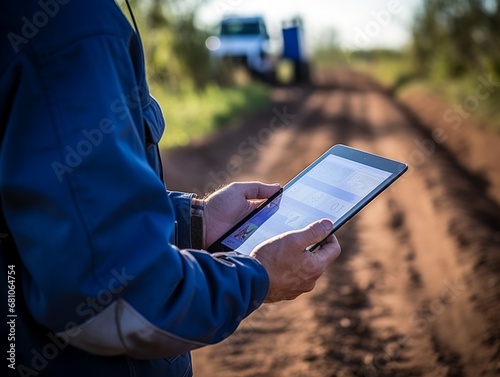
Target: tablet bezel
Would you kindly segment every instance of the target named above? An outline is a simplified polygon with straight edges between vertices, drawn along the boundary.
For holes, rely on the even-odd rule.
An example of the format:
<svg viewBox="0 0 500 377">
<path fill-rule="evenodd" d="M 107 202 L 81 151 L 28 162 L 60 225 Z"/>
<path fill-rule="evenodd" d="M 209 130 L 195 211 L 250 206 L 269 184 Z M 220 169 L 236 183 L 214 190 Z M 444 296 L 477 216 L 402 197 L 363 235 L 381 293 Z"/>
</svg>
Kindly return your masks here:
<svg viewBox="0 0 500 377">
<path fill-rule="evenodd" d="M 382 182 L 335 222 L 331 235 L 351 219 L 355 215 L 403 174 L 407 171 L 408 167 L 406 164 L 371 153 L 363 151 L 341 144 L 337 144 L 331 148 L 318 158 L 301 172 L 286 184 L 276 193 L 264 202 L 256 209 L 246 216 L 216 241 L 208 247 L 207 251 L 212 252 L 228 252 L 234 250 L 222 244 L 224 240 L 278 196 L 299 180 L 318 164 L 330 155 L 334 155 L 359 163 L 391 173 L 391 175 Z M 319 244 L 313 246 L 310 250 L 314 250 Z"/>
</svg>

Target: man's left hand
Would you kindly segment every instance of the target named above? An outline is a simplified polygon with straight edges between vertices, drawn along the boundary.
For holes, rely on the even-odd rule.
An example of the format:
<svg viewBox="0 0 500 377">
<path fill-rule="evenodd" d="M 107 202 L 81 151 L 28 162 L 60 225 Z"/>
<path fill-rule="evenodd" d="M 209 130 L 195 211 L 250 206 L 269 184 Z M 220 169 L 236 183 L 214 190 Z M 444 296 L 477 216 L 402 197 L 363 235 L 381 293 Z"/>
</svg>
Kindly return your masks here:
<svg viewBox="0 0 500 377">
<path fill-rule="evenodd" d="M 233 183 L 213 193 L 205 199 L 204 220 L 205 234 L 204 247 L 205 249 L 223 235 L 239 221 L 247 215 L 266 199 L 276 193 L 280 188 L 280 184 L 266 184 L 258 182 L 240 182 Z"/>
</svg>

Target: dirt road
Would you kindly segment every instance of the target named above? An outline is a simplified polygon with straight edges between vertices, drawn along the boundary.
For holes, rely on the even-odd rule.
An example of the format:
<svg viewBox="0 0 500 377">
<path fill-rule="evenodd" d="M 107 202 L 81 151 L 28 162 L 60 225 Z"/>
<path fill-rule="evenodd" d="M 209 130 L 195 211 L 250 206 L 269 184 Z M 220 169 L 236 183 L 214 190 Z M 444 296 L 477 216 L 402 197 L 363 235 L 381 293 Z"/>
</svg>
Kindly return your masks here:
<svg viewBox="0 0 500 377">
<path fill-rule="evenodd" d="M 471 126 L 469 117 L 459 124 L 443 120 L 443 115 L 451 108 L 437 99 L 427 96 L 408 97 L 402 104 L 369 78 L 353 72 L 345 71 L 316 77 L 315 85 L 305 88 L 280 88 L 273 91 L 273 105 L 261 112 L 250 115 L 230 129 L 189 146 L 169 151 L 163 155 L 169 188 L 200 192 L 209 191 L 228 181 L 254 179 L 283 184 L 333 144 L 342 143 L 408 162 L 410 169 L 405 177 L 383 194 L 337 234 L 343 249 L 342 257 L 324 275 L 313 292 L 292 302 L 265 305 L 245 320 L 234 335 L 220 344 L 194 352 L 196 377 L 268 377 L 437 376 L 459 377 L 500 376 L 500 137 Z"/>
</svg>

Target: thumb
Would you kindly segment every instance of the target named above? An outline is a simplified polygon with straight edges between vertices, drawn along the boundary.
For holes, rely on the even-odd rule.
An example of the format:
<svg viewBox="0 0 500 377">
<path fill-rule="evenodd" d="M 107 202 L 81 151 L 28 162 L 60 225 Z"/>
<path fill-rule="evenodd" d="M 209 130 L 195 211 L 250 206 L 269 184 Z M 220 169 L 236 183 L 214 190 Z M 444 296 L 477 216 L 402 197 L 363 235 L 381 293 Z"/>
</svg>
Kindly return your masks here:
<svg viewBox="0 0 500 377">
<path fill-rule="evenodd" d="M 333 223 L 328 219 L 324 219 L 311 224 L 305 228 L 295 233 L 296 242 L 301 245 L 305 248 L 313 244 L 320 242 L 328 236 L 333 228 Z"/>
<path fill-rule="evenodd" d="M 270 197 L 274 194 L 280 189 L 280 185 L 276 183 L 277 184 L 267 184 L 259 182 L 250 182 L 242 185 L 241 188 L 243 191 L 245 198 L 250 199 L 266 199 Z"/>
</svg>

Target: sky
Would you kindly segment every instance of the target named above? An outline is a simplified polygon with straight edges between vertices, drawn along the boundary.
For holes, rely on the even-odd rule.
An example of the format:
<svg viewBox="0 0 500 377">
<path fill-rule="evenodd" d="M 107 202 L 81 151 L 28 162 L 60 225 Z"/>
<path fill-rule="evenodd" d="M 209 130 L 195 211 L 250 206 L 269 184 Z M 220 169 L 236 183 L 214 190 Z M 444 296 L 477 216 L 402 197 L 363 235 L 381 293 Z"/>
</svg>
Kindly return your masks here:
<svg viewBox="0 0 500 377">
<path fill-rule="evenodd" d="M 207 26 L 215 25 L 225 14 L 238 15 L 264 15 L 271 34 L 279 35 L 281 22 L 297 15 L 302 16 L 304 20 L 306 40 L 309 46 L 313 47 L 330 35 L 333 29 L 336 33 L 338 42 L 343 49 L 357 49 L 381 47 L 396 49 L 402 47 L 409 41 L 411 23 L 416 10 L 423 0 L 275 0 L 210 0 L 197 11 L 197 19 L 200 25 Z"/>
</svg>

